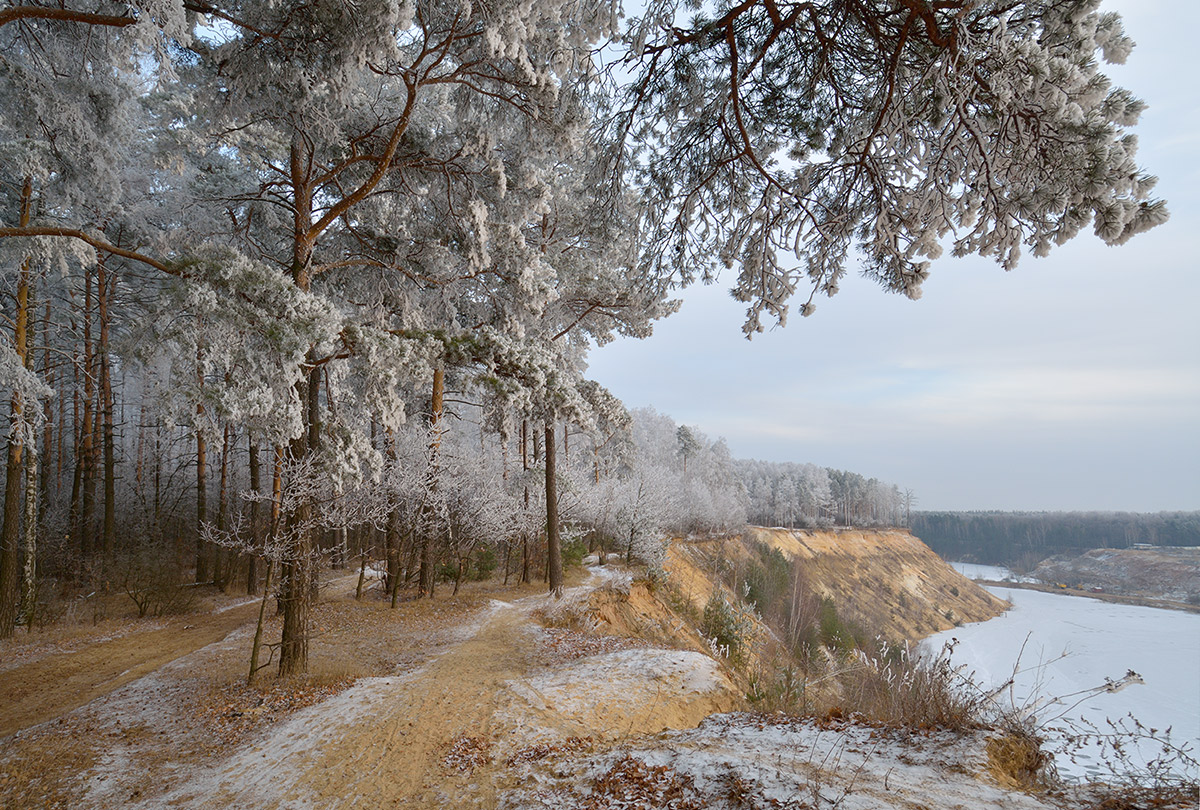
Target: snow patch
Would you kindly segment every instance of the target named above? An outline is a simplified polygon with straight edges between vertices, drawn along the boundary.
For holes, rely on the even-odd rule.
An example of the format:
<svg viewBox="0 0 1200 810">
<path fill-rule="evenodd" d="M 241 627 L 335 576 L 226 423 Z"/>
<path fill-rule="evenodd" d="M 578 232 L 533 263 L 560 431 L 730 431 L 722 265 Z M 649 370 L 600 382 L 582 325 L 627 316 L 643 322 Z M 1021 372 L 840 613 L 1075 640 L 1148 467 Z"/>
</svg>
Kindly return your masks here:
<svg viewBox="0 0 1200 810">
<path fill-rule="evenodd" d="M 706 714 L 731 706 L 736 689 L 714 660 L 698 652 L 660 649 L 635 648 L 596 655 L 557 665 L 531 678 L 510 681 L 506 684 L 511 700 L 499 713 L 500 719 L 517 730 L 518 735 L 537 742 L 569 735 L 621 736 L 642 731 L 695 726 Z"/>
<path fill-rule="evenodd" d="M 615 763 L 629 756 L 678 776 L 699 806 L 839 807 L 848 810 L 897 810 L 915 807 L 1045 810 L 1051 806 L 1034 797 L 1001 789 L 981 776 L 984 765 L 983 740 L 980 736 L 890 734 L 879 730 L 854 726 L 827 728 L 811 722 L 738 714 L 713 716 L 693 730 L 669 732 L 619 748 L 590 760 L 528 767 L 523 790 L 503 796 L 500 808 L 570 808 L 588 806 L 586 798 L 601 777 L 610 772 Z M 729 800 L 733 794 L 742 797 L 741 805 Z"/>
</svg>

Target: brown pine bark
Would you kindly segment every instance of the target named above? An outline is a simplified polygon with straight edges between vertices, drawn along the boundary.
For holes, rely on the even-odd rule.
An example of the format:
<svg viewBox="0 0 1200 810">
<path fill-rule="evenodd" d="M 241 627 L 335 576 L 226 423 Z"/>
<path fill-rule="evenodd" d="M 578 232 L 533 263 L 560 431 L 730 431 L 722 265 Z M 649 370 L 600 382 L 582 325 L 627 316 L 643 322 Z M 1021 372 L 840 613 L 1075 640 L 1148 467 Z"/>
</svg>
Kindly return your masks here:
<svg viewBox="0 0 1200 810">
<path fill-rule="evenodd" d="M 313 544 L 312 514 L 313 505 L 302 499 L 285 517 L 288 545 L 282 564 L 283 577 L 280 583 L 280 597 L 283 613 L 283 628 L 281 641 L 279 675 L 285 677 L 302 674 L 308 670 L 308 619 L 311 601 L 313 569 L 312 562 Z M 312 412 L 317 398 L 310 394 L 318 379 L 319 368 L 314 368 L 300 385 L 300 401 L 305 404 L 305 423 L 310 427 L 289 445 L 289 459 L 294 462 L 304 459 L 314 447 L 310 443 L 313 436 L 312 425 L 319 424 L 318 417 Z"/>
<path fill-rule="evenodd" d="M 308 621 L 312 567 L 311 504 L 301 501 L 284 517 L 288 546 L 282 560 L 280 599 L 283 616 L 283 626 L 280 649 L 279 674 L 284 677 L 306 672 L 308 667 Z M 308 291 L 311 281 L 313 249 L 316 235 L 313 223 L 313 153 L 311 145 L 298 133 L 294 133 L 289 156 L 289 177 L 294 199 L 291 273 L 293 282 L 301 291 Z M 315 448 L 315 440 L 319 435 L 319 410 L 316 406 L 317 392 L 313 391 L 319 381 L 319 369 L 310 350 L 310 373 L 296 383 L 296 392 L 304 410 L 304 432 L 288 444 L 288 456 L 293 463 L 303 462 Z"/>
<path fill-rule="evenodd" d="M 323 198 L 319 212 L 315 207 L 314 196 L 318 189 L 318 168 L 311 141 L 298 130 L 292 133 L 286 182 L 291 191 L 293 218 L 291 275 L 293 283 L 302 291 L 309 290 L 313 269 L 313 254 L 316 242 L 324 231 L 348 216 L 353 208 L 367 199 L 392 168 L 392 162 L 407 130 L 416 101 L 419 79 L 406 79 L 407 98 L 394 123 L 373 169 L 367 177 L 338 199 L 332 190 L 338 184 L 321 181 L 334 199 Z M 280 672 L 285 675 L 307 670 L 307 632 L 308 590 L 312 562 L 310 558 L 313 540 L 307 527 L 288 541 L 294 546 L 285 557 L 283 590 L 301 588 L 284 600 L 284 630 L 281 645 Z M 302 461 L 315 449 L 320 427 L 317 391 L 311 391 L 319 381 L 320 361 L 310 350 L 308 361 L 313 377 L 297 383 L 299 401 L 306 404 L 306 434 L 290 444 L 289 451 L 294 461 Z M 312 504 L 300 504 L 288 520 L 294 530 L 307 526 Z M 339 177 L 340 168 L 332 176 Z"/>
<path fill-rule="evenodd" d="M 97 264 L 98 309 L 100 333 L 98 350 L 99 358 L 101 409 L 103 427 L 104 507 L 101 545 L 106 559 L 112 557 L 115 541 L 115 453 L 113 396 L 109 350 L 109 279 L 102 253 Z"/>
<path fill-rule="evenodd" d="M 202 399 L 196 405 L 195 439 L 196 443 L 196 521 L 195 525 L 196 549 L 195 582 L 203 583 L 212 582 L 212 576 L 209 544 L 203 538 L 204 525 L 207 519 L 207 445 L 203 427 L 206 412 Z M 197 346 L 196 373 L 199 393 L 203 386 L 202 371 L 203 351 L 202 346 Z"/>
<path fill-rule="evenodd" d="M 80 439 L 76 456 L 76 474 L 80 499 L 76 529 L 82 551 L 87 555 L 97 550 L 92 534 L 95 496 L 94 469 L 94 406 L 95 396 L 94 357 L 91 332 L 91 314 L 93 303 L 91 271 L 85 271 L 85 301 L 83 313 L 83 340 L 84 344 L 83 363 L 81 371 L 82 381 Z"/>
<path fill-rule="evenodd" d="M 563 595 L 563 573 L 557 497 L 557 480 L 554 419 L 547 418 L 545 429 L 546 487 L 547 543 L 549 589 L 557 599 Z"/>
<path fill-rule="evenodd" d="M 261 513 L 260 505 L 258 498 L 261 482 L 261 470 L 258 444 L 251 438 L 249 444 L 249 487 L 253 495 L 250 502 L 249 515 L 251 552 L 248 557 L 246 586 L 248 595 L 256 595 L 258 586 L 258 561 Z"/>
<path fill-rule="evenodd" d="M 217 526 L 218 534 L 223 535 L 226 528 L 228 501 L 228 462 L 231 450 L 232 436 L 232 425 L 227 422 L 224 426 L 219 478 Z M 231 570 L 235 565 L 236 558 L 227 548 L 214 549 L 214 579 L 219 589 L 224 593 L 231 577 Z"/>
<path fill-rule="evenodd" d="M 19 390 L 14 389 L 10 400 L 11 418 L 10 433 L 7 451 L 6 476 L 2 526 L 0 530 L 0 638 L 9 638 L 14 633 L 20 598 L 19 590 L 21 522 L 21 498 L 23 486 L 23 454 L 24 402 Z M 31 260 L 27 258 L 21 265 L 18 283 L 13 339 L 13 349 L 23 363 L 27 359 L 30 278 L 32 273 Z M 32 179 L 26 176 L 22 191 L 20 218 L 23 227 L 29 224 L 32 189 Z"/>
</svg>

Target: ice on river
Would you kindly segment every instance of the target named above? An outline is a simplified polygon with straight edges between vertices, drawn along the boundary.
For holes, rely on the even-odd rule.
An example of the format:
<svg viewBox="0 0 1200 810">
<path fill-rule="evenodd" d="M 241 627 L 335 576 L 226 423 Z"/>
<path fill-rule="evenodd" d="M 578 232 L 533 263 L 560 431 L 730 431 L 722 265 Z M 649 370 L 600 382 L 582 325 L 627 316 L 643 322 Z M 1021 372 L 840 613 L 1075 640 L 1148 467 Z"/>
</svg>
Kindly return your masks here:
<svg viewBox="0 0 1200 810">
<path fill-rule="evenodd" d="M 968 579 L 998 582 L 1038 582 L 1033 578 L 1016 574 L 1006 567 L 959 562 L 949 563 L 953 568 Z"/>
<path fill-rule="evenodd" d="M 935 650 L 951 638 L 959 639 L 953 659 L 975 673 L 975 680 L 986 687 L 1002 684 L 1013 674 L 1014 665 L 1020 660 L 1013 696 L 1021 706 L 1038 696 L 1049 698 L 1078 694 L 1124 676 L 1131 669 L 1145 680 L 1116 693 L 1101 694 L 1070 710 L 1064 719 L 1084 718 L 1104 728 L 1105 717 L 1116 720 L 1130 714 L 1146 726 L 1162 729 L 1171 726 L 1173 743 L 1189 742 L 1194 757 L 1200 747 L 1200 614 L 1109 603 L 1087 598 L 995 586 L 987 589 L 1014 604 L 1011 610 L 993 620 L 955 628 L 928 638 L 925 644 Z M 1058 770 L 1065 776 L 1105 775 L 1092 748 L 1075 764 L 1058 757 Z M 1066 698 L 1063 703 L 1043 706 L 1036 716 L 1044 723 L 1065 711 L 1075 699 Z"/>
</svg>

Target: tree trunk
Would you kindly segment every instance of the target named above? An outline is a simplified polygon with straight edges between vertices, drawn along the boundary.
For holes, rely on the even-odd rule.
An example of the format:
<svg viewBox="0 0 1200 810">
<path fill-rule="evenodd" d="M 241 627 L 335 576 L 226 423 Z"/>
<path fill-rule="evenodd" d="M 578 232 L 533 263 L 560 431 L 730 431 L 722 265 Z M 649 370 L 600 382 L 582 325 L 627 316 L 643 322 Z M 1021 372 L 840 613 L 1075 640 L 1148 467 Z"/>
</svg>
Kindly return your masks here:
<svg viewBox="0 0 1200 810">
<path fill-rule="evenodd" d="M 401 533 L 400 529 L 401 517 L 395 497 L 390 497 L 390 507 L 383 533 L 385 562 L 385 592 L 390 595 L 392 607 L 397 606 L 401 574 L 401 551 L 400 547 Z M 397 462 L 397 452 L 394 433 L 391 428 L 387 428 L 385 434 L 385 455 L 394 466 Z"/>
<path fill-rule="evenodd" d="M 271 575 L 273 566 L 271 561 L 268 561 L 265 577 L 263 595 L 260 604 L 260 609 L 257 621 L 255 635 L 253 641 L 247 682 L 248 686 L 252 684 L 255 675 L 259 668 L 259 652 L 261 645 L 265 620 L 265 612 L 270 593 Z"/>
<path fill-rule="evenodd" d="M 93 460 L 94 436 L 93 432 L 94 422 L 93 408 L 94 404 L 93 350 L 91 336 L 92 286 L 90 270 L 85 272 L 85 303 L 83 313 L 84 352 L 82 370 L 82 416 L 80 426 L 80 439 L 76 456 L 76 474 L 80 498 L 76 531 L 84 554 L 91 554 L 95 549 L 92 534 L 92 524 L 95 494 Z"/>
<path fill-rule="evenodd" d="M 22 510 L 21 498 L 24 481 L 22 461 L 25 421 L 23 397 L 19 389 L 14 388 L 11 398 L 11 421 L 7 455 L 3 521 L 0 531 L 0 638 L 10 638 L 14 632 L 19 606 L 20 543 Z M 14 350 L 22 363 L 27 361 L 30 281 L 32 270 L 31 259 L 27 258 L 21 264 L 18 282 L 13 341 Z M 23 228 L 29 224 L 32 189 L 32 179 L 26 176 L 23 186 L 19 221 Z"/>
<path fill-rule="evenodd" d="M 444 405 L 444 368 L 439 364 L 434 374 L 431 402 L 430 422 L 432 438 L 430 448 L 430 481 L 431 495 L 436 496 L 436 490 L 439 485 L 438 466 L 440 462 L 440 455 L 442 420 Z M 437 518 L 435 509 L 431 509 L 421 533 L 421 547 L 418 597 L 432 596 L 434 587 L 433 533 Z"/>
<path fill-rule="evenodd" d="M 72 361 L 71 398 L 72 402 L 71 419 L 71 455 L 70 459 L 74 466 L 72 472 L 72 486 L 69 504 L 68 523 L 68 532 L 73 532 L 79 550 L 82 555 L 87 554 L 86 539 L 78 530 L 79 519 L 82 509 L 82 466 L 80 462 L 83 443 L 83 424 L 81 418 L 81 363 L 78 348 L 72 351 Z M 71 298 L 71 331 L 73 335 L 76 330 L 74 298 L 72 293 Z"/>
<path fill-rule="evenodd" d="M 161 429 L 160 425 L 155 425 L 154 434 L 154 501 L 153 511 L 156 531 L 160 528 L 162 476 Z"/>
<path fill-rule="evenodd" d="M 283 629 L 281 641 L 279 674 L 284 677 L 306 673 L 308 668 L 308 618 L 313 595 L 313 503 L 302 499 L 286 517 L 288 545 L 283 564 L 283 578 L 280 584 L 281 600 L 283 611 Z M 289 459 L 295 464 L 305 459 L 319 448 L 319 399 L 314 389 L 319 385 L 320 366 L 314 366 L 298 386 L 299 401 L 305 404 L 305 432 L 298 438 L 293 440 L 289 447 Z"/>
<path fill-rule="evenodd" d="M 111 559 L 114 550 L 115 536 L 115 454 L 113 398 L 109 352 L 109 314 L 108 301 L 109 281 L 105 263 L 102 256 L 97 263 L 97 284 L 100 333 L 98 351 L 99 359 L 101 409 L 103 429 L 104 483 L 104 508 L 101 545 L 105 559 Z"/>
<path fill-rule="evenodd" d="M 196 554 L 195 583 L 205 583 L 213 581 L 210 566 L 209 544 L 203 538 L 204 527 L 207 519 L 207 445 L 204 433 L 205 409 L 202 399 L 196 405 L 195 439 L 196 443 Z M 202 346 L 197 346 L 196 369 L 198 389 L 202 389 L 203 382 L 202 373 L 203 352 Z"/>
<path fill-rule="evenodd" d="M 252 438 L 249 443 L 249 472 L 250 480 L 249 485 L 252 495 L 249 511 L 251 553 L 248 556 L 248 562 L 246 586 L 248 595 L 257 595 L 258 579 L 257 565 L 259 549 L 260 523 L 260 504 L 258 498 L 261 482 L 261 471 L 258 445 Z"/>
<path fill-rule="evenodd" d="M 397 608 L 401 584 L 401 549 L 400 514 L 398 509 L 393 508 L 389 514 L 385 531 L 387 580 L 387 592 L 390 597 L 390 604 L 393 609 Z"/>
<path fill-rule="evenodd" d="M 523 419 L 521 426 L 521 455 L 523 474 L 523 484 L 524 506 L 527 511 L 530 507 L 530 492 L 528 476 L 530 470 L 529 447 L 529 430 L 528 419 Z M 530 580 L 528 537 L 523 533 L 522 538 L 522 566 L 519 584 L 528 584 Z"/>
<path fill-rule="evenodd" d="M 561 551 L 561 541 L 558 520 L 558 515 L 554 423 L 553 418 L 547 418 L 545 430 L 547 545 L 549 580 L 549 588 L 556 598 L 563 596 L 563 575 Z"/>
<path fill-rule="evenodd" d="M 87 523 L 91 546 L 99 559 L 99 570 L 101 578 L 101 586 L 106 593 L 108 586 L 106 569 L 109 561 L 104 556 L 100 531 L 102 527 L 101 501 L 97 496 L 97 488 L 100 482 L 101 460 L 103 447 L 102 436 L 103 427 L 99 362 L 99 356 L 93 347 L 91 368 L 94 382 L 94 401 L 92 409 L 92 425 L 91 429 L 92 443 L 90 455 L 87 463 L 84 484 L 85 505 L 90 502 L 90 517 Z"/>
<path fill-rule="evenodd" d="M 25 535 L 24 552 L 24 566 L 21 591 L 20 615 L 28 630 L 32 628 L 36 603 L 37 589 L 36 575 L 37 569 L 39 494 L 38 476 L 39 472 L 37 446 L 36 442 L 31 442 L 26 454 L 25 465 L 25 493 L 24 516 Z"/>
<path fill-rule="evenodd" d="M 312 560 L 311 503 L 299 502 L 284 519 L 287 524 L 287 548 L 284 555 L 280 589 L 283 624 L 280 652 L 279 675 L 286 676 L 305 673 L 308 665 L 308 640 L 307 627 L 311 593 Z M 292 247 L 293 254 L 291 272 L 293 282 L 302 292 L 310 288 L 315 235 L 311 233 L 313 222 L 312 146 L 296 131 L 292 138 L 289 160 L 289 178 L 294 197 Z M 311 349 L 307 358 L 309 373 L 296 383 L 296 394 L 304 409 L 303 433 L 288 444 L 289 460 L 295 464 L 305 461 L 317 448 L 319 425 L 318 391 L 311 390 L 319 384 L 320 367 L 315 365 L 315 357 Z"/>
<path fill-rule="evenodd" d="M 36 436 L 31 431 L 29 447 L 25 453 L 24 552 L 24 563 L 21 590 L 20 615 L 28 630 L 32 628 L 36 599 L 36 583 L 40 495 L 39 488 L 39 462 Z M 28 345 L 24 361 L 27 370 L 33 373 L 34 359 L 33 348 Z M 34 335 L 35 329 L 31 321 L 27 334 Z M 30 280 L 29 299 L 33 296 L 32 280 Z M 31 300 L 29 311 L 32 317 L 33 309 Z M 49 411 L 49 397 L 45 408 Z"/>
<path fill-rule="evenodd" d="M 228 502 L 228 465 L 232 441 L 232 425 L 228 422 L 224 425 L 219 478 L 217 528 L 218 536 L 223 536 L 226 529 Z M 215 553 L 215 580 L 219 589 L 224 593 L 233 574 L 231 570 L 235 565 L 236 557 L 227 548 L 216 548 Z"/>
<path fill-rule="evenodd" d="M 43 512 L 49 506 L 51 478 L 50 471 L 54 457 L 53 397 L 47 397 L 44 404 L 44 440 L 42 456 L 42 464 L 44 471 L 41 477 L 40 492 L 40 508 Z M 51 317 L 51 304 L 47 295 L 43 325 L 42 324 L 44 349 L 43 358 L 43 377 L 49 388 L 55 389 L 55 376 L 52 368 L 49 332 Z M 60 415 L 62 412 L 62 399 L 60 395 Z"/>
</svg>

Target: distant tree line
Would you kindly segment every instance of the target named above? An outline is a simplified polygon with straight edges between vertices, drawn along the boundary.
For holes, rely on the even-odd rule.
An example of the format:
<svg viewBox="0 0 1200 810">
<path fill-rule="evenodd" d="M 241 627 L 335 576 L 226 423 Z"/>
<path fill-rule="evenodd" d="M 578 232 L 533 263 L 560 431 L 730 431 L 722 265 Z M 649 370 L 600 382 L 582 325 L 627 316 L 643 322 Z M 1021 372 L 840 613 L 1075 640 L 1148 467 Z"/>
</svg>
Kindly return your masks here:
<svg viewBox="0 0 1200 810">
<path fill-rule="evenodd" d="M 1146 513 L 1114 512 L 1016 512 L 980 511 L 976 512 L 913 512 L 912 531 L 935 551 L 947 559 L 1002 565 L 1021 571 L 1030 569 L 1043 559 L 1058 554 L 1084 551 L 1094 548 L 1126 548 L 1138 543 L 1169 546 L 1200 546 L 1200 512 L 1168 512 Z"/>
<path fill-rule="evenodd" d="M 892 526 L 907 525 L 907 517 L 915 500 L 911 491 L 902 491 L 898 486 L 852 472 L 806 464 L 771 462 L 750 459 L 736 461 L 735 466 L 748 496 L 747 513 L 751 524 L 807 528 L 834 526 Z"/>
</svg>

